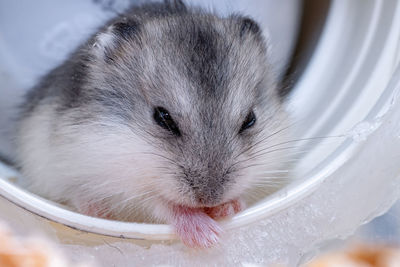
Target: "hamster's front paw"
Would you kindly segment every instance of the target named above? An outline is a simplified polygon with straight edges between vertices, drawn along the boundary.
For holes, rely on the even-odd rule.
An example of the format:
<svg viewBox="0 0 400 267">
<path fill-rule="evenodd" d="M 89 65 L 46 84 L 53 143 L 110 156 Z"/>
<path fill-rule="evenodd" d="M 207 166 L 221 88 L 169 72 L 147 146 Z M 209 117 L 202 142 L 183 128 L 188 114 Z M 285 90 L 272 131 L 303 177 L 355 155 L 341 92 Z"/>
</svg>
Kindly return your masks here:
<svg viewBox="0 0 400 267">
<path fill-rule="evenodd" d="M 217 220 L 223 218 L 232 216 L 241 211 L 245 208 L 245 203 L 240 199 L 236 199 L 231 201 L 227 202 L 215 207 L 211 207 L 207 208 L 204 209 L 207 214 L 212 218 Z"/>
<path fill-rule="evenodd" d="M 222 231 L 218 223 L 208 216 L 202 209 L 190 208 L 178 206 L 174 208 L 173 224 L 177 234 L 185 245 L 191 248 L 206 248 L 211 247 L 217 243 L 219 239 L 219 236 Z"/>
</svg>

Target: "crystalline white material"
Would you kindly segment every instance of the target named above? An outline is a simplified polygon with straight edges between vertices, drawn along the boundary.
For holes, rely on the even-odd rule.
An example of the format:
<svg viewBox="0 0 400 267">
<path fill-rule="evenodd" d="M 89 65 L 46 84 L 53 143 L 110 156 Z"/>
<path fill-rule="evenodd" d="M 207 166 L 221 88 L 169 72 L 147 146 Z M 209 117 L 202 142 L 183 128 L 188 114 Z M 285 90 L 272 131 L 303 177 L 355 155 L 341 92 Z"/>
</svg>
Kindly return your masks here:
<svg viewBox="0 0 400 267">
<path fill-rule="evenodd" d="M 355 141 L 357 142 L 364 141 L 367 139 L 368 135 L 375 131 L 379 126 L 380 124 L 380 119 L 378 118 L 372 122 L 364 121 L 360 123 L 353 127 L 353 129 L 346 135 L 351 138 Z"/>
</svg>

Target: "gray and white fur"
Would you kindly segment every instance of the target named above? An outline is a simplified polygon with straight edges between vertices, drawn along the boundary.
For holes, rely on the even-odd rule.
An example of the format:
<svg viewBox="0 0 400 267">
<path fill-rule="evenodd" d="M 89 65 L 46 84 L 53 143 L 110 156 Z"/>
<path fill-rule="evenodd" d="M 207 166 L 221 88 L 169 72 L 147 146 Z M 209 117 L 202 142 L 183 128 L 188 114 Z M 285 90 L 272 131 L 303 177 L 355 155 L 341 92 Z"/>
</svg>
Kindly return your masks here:
<svg viewBox="0 0 400 267">
<path fill-rule="evenodd" d="M 287 181 L 278 174 L 287 158 L 287 151 L 271 148 L 287 140 L 288 117 L 278 96 L 273 70 L 268 63 L 267 45 L 258 26 L 252 19 L 238 15 L 222 18 L 197 9 L 190 9 L 177 0 L 133 8 L 109 22 L 79 48 L 62 64 L 50 72 L 29 92 L 21 114 L 17 141 L 18 149 L 18 162 L 30 190 L 49 199 L 66 204 L 81 212 L 131 221 L 164 222 L 168 219 L 171 203 L 191 207 L 214 206 L 239 197 L 252 200 L 262 192 L 266 194 L 275 191 Z M 160 110 L 168 113 L 173 122 L 157 121 Z"/>
</svg>

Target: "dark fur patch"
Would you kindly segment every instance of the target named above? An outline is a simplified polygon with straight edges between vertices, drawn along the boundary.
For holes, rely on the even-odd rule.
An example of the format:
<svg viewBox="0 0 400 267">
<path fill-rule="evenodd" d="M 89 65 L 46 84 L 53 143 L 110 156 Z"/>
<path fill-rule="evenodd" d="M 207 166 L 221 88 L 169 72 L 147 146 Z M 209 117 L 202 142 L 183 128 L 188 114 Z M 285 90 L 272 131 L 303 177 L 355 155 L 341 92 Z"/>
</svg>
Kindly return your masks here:
<svg viewBox="0 0 400 267">
<path fill-rule="evenodd" d="M 186 6 L 183 1 L 179 0 L 165 0 L 164 2 L 168 10 L 169 11 L 173 13 L 182 13 L 187 12 L 187 10 Z"/>
<path fill-rule="evenodd" d="M 217 57 L 217 51 L 214 40 L 212 34 L 201 29 L 199 29 L 194 37 L 193 44 L 193 53 L 191 59 L 192 64 L 197 67 L 198 75 L 199 80 L 201 84 L 206 85 L 209 89 L 212 85 L 212 77 L 209 76 L 213 74 L 212 69 L 215 64 Z"/>
<path fill-rule="evenodd" d="M 117 57 L 115 54 L 116 52 L 122 44 L 122 42 L 138 42 L 140 46 L 139 38 L 135 38 L 140 34 L 140 23 L 132 18 L 128 19 L 124 17 L 122 21 L 117 21 L 112 24 L 112 32 L 115 36 L 114 44 L 109 47 L 104 47 L 104 61 L 109 64 L 115 63 L 115 58 Z"/>
<path fill-rule="evenodd" d="M 104 61 L 109 64 L 111 64 L 115 62 L 113 55 L 113 49 L 109 48 L 110 47 L 105 47 L 104 50 Z"/>
<path fill-rule="evenodd" d="M 261 31 L 260 28 L 257 23 L 253 20 L 247 17 L 243 17 L 245 18 L 242 18 L 240 32 L 240 37 L 243 37 L 244 35 L 249 33 L 258 35 Z"/>
<path fill-rule="evenodd" d="M 69 88 L 70 89 L 66 88 L 65 92 L 65 102 L 67 107 L 70 108 L 80 105 L 80 101 L 82 100 L 82 87 L 85 85 L 87 77 L 86 77 L 88 69 L 88 64 L 90 64 L 90 55 L 82 54 L 79 61 L 75 62 L 76 63 L 71 66 L 70 73 L 72 73 L 68 76 L 70 80 Z"/>
<path fill-rule="evenodd" d="M 216 96 L 224 90 L 219 90 L 224 82 L 224 77 L 227 72 L 226 71 L 227 66 L 226 55 L 228 52 L 227 44 L 220 40 L 219 35 L 212 26 L 205 23 L 199 26 L 198 21 L 193 23 L 193 28 L 188 30 L 191 34 L 189 42 L 187 43 L 188 47 L 186 48 L 184 53 L 188 56 L 187 75 L 192 82 L 198 85 L 198 88 L 202 91 L 201 95 L 207 96 L 212 95 Z"/>
<path fill-rule="evenodd" d="M 117 22 L 113 24 L 113 33 L 127 41 L 131 39 L 139 32 L 139 23 L 131 19 L 131 20 L 124 22 Z"/>
</svg>

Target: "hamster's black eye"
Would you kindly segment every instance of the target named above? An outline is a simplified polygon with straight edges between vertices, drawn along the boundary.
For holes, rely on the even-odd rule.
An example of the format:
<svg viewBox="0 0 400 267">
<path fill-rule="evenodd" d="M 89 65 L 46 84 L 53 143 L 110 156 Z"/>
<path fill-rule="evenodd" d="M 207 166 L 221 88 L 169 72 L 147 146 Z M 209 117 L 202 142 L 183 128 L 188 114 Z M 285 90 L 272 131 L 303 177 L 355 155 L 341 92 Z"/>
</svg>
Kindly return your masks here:
<svg viewBox="0 0 400 267">
<path fill-rule="evenodd" d="M 248 129 L 255 125 L 256 119 L 255 115 L 253 111 L 250 111 L 243 123 L 239 131 L 239 133 L 241 133 L 247 129 Z"/>
<path fill-rule="evenodd" d="M 153 118 L 157 124 L 177 136 L 181 136 L 180 130 L 176 124 L 167 110 L 162 107 L 156 107 L 154 110 Z"/>
</svg>

